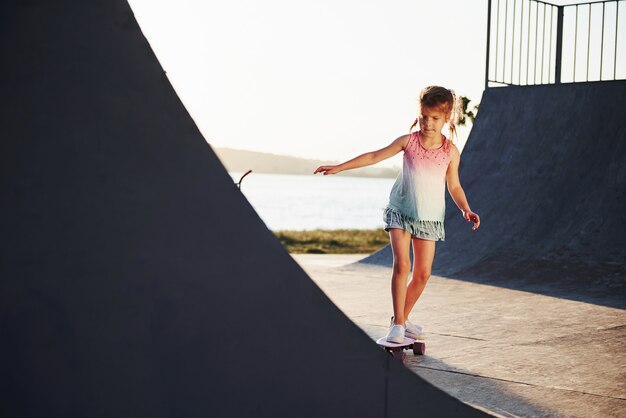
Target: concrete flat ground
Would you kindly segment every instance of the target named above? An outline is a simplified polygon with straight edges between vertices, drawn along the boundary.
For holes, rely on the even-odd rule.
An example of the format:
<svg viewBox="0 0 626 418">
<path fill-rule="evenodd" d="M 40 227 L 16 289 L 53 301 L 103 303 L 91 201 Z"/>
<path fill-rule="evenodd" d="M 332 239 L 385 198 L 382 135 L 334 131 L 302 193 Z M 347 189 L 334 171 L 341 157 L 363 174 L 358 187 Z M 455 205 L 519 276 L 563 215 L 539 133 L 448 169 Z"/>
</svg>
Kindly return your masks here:
<svg viewBox="0 0 626 418">
<path fill-rule="evenodd" d="M 433 276 L 410 317 L 412 321 L 423 325 L 427 334 L 426 356 L 415 356 L 408 351 L 406 366 L 423 378 L 462 401 L 500 416 L 591 417 L 626 417 L 626 310 L 619 309 L 492 286 Z M 386 335 L 391 313 L 390 268 L 352 264 L 366 255 L 292 255 L 296 261 L 339 308 L 373 339 Z"/>
</svg>

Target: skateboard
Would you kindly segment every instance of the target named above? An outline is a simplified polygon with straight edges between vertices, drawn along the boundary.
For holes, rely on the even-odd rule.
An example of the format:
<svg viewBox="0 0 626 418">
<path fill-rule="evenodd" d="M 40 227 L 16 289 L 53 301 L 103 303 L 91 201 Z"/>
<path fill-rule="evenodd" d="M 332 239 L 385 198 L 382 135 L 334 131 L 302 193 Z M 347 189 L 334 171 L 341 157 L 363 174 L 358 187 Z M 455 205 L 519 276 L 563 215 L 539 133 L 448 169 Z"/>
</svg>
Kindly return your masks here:
<svg viewBox="0 0 626 418">
<path fill-rule="evenodd" d="M 425 342 L 418 340 L 414 340 L 410 338 L 405 337 L 403 343 L 395 343 L 386 341 L 386 337 L 382 337 L 377 340 L 377 344 L 382 347 L 391 355 L 404 363 L 406 356 L 403 350 L 408 350 L 412 349 L 415 355 L 424 355 L 426 348 Z"/>
</svg>

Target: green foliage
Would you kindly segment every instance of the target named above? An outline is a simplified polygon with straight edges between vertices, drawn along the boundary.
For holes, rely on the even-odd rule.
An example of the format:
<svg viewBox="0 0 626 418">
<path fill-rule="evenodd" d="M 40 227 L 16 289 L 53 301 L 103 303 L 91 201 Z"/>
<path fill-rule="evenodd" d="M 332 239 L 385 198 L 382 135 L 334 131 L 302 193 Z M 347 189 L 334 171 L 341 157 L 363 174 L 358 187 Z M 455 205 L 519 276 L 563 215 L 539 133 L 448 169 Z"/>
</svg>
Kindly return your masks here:
<svg viewBox="0 0 626 418">
<path fill-rule="evenodd" d="M 372 230 L 324 230 L 302 231 L 274 231 L 274 233 L 281 243 L 290 253 L 329 254 L 344 254 L 373 253 L 389 243 L 389 238 L 387 233 L 382 229 L 376 229 Z"/>
<path fill-rule="evenodd" d="M 472 100 L 465 96 L 460 96 L 461 104 L 461 115 L 458 122 L 459 126 L 465 126 L 467 123 L 467 119 L 469 119 L 473 125 L 478 109 L 479 105 L 475 104 L 469 111 L 468 108 L 469 104 Z"/>
</svg>

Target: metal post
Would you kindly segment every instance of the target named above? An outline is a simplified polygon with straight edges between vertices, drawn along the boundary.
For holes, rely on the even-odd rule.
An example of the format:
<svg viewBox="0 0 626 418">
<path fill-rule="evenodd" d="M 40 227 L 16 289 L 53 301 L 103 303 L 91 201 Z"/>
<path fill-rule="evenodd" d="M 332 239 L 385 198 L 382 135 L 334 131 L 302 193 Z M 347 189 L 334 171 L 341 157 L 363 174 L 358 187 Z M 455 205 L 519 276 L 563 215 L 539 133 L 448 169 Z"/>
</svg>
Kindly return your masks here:
<svg viewBox="0 0 626 418">
<path fill-rule="evenodd" d="M 546 9 L 546 5 L 544 2 L 543 7 L 543 17 L 542 38 L 541 59 L 541 84 L 543 84 L 544 65 L 545 49 L 545 29 Z"/>
<path fill-rule="evenodd" d="M 511 57 L 511 84 L 513 84 L 514 83 L 513 78 L 514 58 L 515 38 L 516 11 L 516 0 L 514 0 L 513 9 L 513 21 L 512 28 L 513 26 L 512 35 Z"/>
<path fill-rule="evenodd" d="M 589 3 L 588 16 L 588 32 L 587 39 L 588 37 L 587 52 L 587 56 L 586 77 L 586 81 L 590 80 L 589 79 L 589 67 L 590 49 L 591 27 L 591 21 L 592 5 L 593 4 Z"/>
<path fill-rule="evenodd" d="M 497 81 L 498 70 L 498 66 L 499 44 L 499 22 L 500 14 L 499 10 L 500 0 L 497 0 L 496 21 L 496 37 L 495 54 L 495 58 L 494 81 Z"/>
<path fill-rule="evenodd" d="M 489 77 L 490 45 L 490 39 L 491 31 L 490 33 L 491 21 L 491 0 L 488 0 L 487 23 L 487 34 L 486 55 L 485 86 L 485 91 L 489 86 Z"/>
<path fill-rule="evenodd" d="M 553 17 L 554 5 L 550 5 L 550 27 L 549 31 L 550 31 L 549 50 L 549 54 L 548 75 L 548 83 L 550 83 L 550 72 L 552 61 L 552 55 L 553 33 Z"/>
<path fill-rule="evenodd" d="M 529 64 L 529 58 L 530 38 L 530 34 L 531 14 L 531 8 L 532 4 L 531 4 L 530 0 L 529 1 L 528 19 L 528 23 L 527 34 L 528 32 L 527 41 L 527 46 L 526 67 L 526 83 L 524 84 L 528 85 Z"/>
<path fill-rule="evenodd" d="M 556 41 L 555 64 L 555 84 L 560 84 L 561 82 L 562 45 L 563 41 L 563 32 L 564 10 L 564 6 L 557 6 L 557 26 Z"/>
<path fill-rule="evenodd" d="M 538 32 L 538 3 L 539 5 L 538 1 L 536 4 L 535 11 L 535 36 L 534 57 L 534 67 L 533 80 L 533 84 L 537 85 L 537 76 L 536 78 L 537 72 L 537 54 Z"/>
<path fill-rule="evenodd" d="M 506 0 L 505 9 L 505 13 L 504 34 L 504 40 L 503 45 L 504 43 L 503 62 L 503 75 L 502 80 L 503 84 L 505 82 L 506 66 L 507 56 L 506 58 L 507 46 L 507 42 L 508 20 L 508 0 Z"/>
<path fill-rule="evenodd" d="M 576 76 L 575 78 L 576 73 L 577 59 L 576 61 L 577 51 L 577 41 L 578 35 L 577 37 L 578 17 L 578 4 L 576 4 L 575 8 L 576 12 L 575 17 L 575 26 L 574 47 L 574 56 L 573 63 L 574 61 L 572 82 L 576 82 Z"/>
<path fill-rule="evenodd" d="M 519 58 L 518 62 L 519 66 L 518 73 L 518 84 L 521 85 L 521 79 L 522 57 L 522 50 L 523 28 L 524 6 L 524 1 L 521 1 L 521 8 L 520 29 L 520 35 L 519 54 Z"/>
<path fill-rule="evenodd" d="M 605 9 L 605 3 L 602 3 L 602 24 L 601 41 L 600 56 L 600 73 L 599 80 L 602 81 L 602 73 L 603 59 L 604 39 L 604 29 Z"/>
<path fill-rule="evenodd" d="M 616 3 L 616 14 L 615 35 L 615 41 L 614 62 L 614 69 L 613 80 L 617 79 L 616 78 L 616 71 L 617 55 L 618 35 L 618 27 L 619 11 L 619 7 L 620 3 L 618 0 Z"/>
</svg>

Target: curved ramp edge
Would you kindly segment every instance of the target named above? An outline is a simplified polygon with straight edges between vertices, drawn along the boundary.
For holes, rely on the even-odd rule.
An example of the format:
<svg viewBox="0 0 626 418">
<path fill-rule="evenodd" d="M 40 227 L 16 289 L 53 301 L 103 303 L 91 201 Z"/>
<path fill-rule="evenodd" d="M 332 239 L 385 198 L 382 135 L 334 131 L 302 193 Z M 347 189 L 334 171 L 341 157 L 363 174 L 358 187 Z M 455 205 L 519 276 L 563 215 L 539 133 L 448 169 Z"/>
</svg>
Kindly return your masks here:
<svg viewBox="0 0 626 418">
<path fill-rule="evenodd" d="M 394 361 L 349 320 L 331 302 L 287 254 L 235 186 L 179 100 L 137 24 L 127 1 L 61 1 L 48 2 L 10 1 L 2 5 L 0 52 L 9 59 L 0 66 L 0 209 L 0 356 L 0 416 L 256 416 L 347 417 L 408 416 L 416 411 L 429 416 L 485 416 L 424 381 Z"/>
<path fill-rule="evenodd" d="M 438 275 L 518 287 L 521 282 L 526 289 L 623 307 L 626 299 L 626 155 L 626 123 L 622 113 L 626 103 L 626 80 L 555 85 L 491 88 L 484 92 L 477 117 L 462 155 L 460 177 L 473 210 L 481 215 L 481 227 L 475 233 L 462 218 L 454 202 L 447 195 L 446 224 L 446 242 L 438 243 L 433 272 Z M 386 247 L 360 262 L 391 266 L 392 259 L 390 248 Z"/>
</svg>

